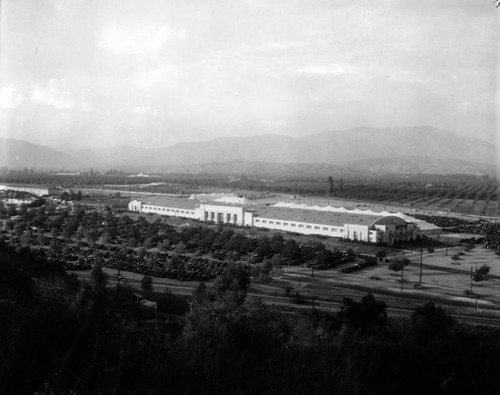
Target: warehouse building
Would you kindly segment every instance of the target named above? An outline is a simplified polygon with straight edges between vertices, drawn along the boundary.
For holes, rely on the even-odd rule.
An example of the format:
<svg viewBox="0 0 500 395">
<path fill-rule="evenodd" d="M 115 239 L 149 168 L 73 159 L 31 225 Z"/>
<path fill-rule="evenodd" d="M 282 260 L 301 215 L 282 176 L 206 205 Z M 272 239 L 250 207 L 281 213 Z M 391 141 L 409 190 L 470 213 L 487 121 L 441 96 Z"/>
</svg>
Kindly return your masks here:
<svg viewBox="0 0 500 395">
<path fill-rule="evenodd" d="M 312 235 L 320 235 L 373 243 L 385 243 L 392 246 L 395 242 L 415 240 L 419 232 L 419 227 L 414 222 L 396 215 L 379 215 L 373 212 L 369 214 L 344 211 L 340 212 L 301 208 L 294 208 L 275 206 L 236 204 L 225 203 L 220 201 L 202 202 L 196 199 L 188 199 L 156 196 L 140 200 L 134 200 L 129 203 L 129 210 L 134 212 L 155 214 L 195 219 L 200 221 L 270 229 Z"/>
</svg>

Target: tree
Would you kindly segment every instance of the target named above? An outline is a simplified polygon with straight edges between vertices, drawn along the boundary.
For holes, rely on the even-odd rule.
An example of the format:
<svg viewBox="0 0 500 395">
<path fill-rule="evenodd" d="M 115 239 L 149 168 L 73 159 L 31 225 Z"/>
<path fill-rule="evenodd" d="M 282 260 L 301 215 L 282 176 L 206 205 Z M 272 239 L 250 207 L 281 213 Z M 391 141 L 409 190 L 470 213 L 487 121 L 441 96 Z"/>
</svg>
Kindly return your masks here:
<svg viewBox="0 0 500 395">
<path fill-rule="evenodd" d="M 477 282 L 483 281 L 486 277 L 490 270 L 490 267 L 487 265 L 485 264 L 480 267 L 476 267 L 473 276 L 473 280 Z"/>
<path fill-rule="evenodd" d="M 387 251 L 383 250 L 376 252 L 376 256 L 379 261 L 382 261 L 387 255 Z"/>
<path fill-rule="evenodd" d="M 282 256 L 286 259 L 294 261 L 298 260 L 300 257 L 300 249 L 299 245 L 296 241 L 296 240 L 290 238 L 285 241 Z"/>
<path fill-rule="evenodd" d="M 79 243 L 84 237 L 84 230 L 82 226 L 79 226 L 76 231 L 75 234 L 76 241 Z"/>
<path fill-rule="evenodd" d="M 270 242 L 270 247 L 271 253 L 278 254 L 282 253 L 282 252 L 284 248 L 284 239 L 281 233 L 276 233 L 271 237 Z"/>
<path fill-rule="evenodd" d="M 21 239 L 21 244 L 24 246 L 30 246 L 31 242 L 31 235 L 29 231 L 26 231 L 22 234 Z"/>
<path fill-rule="evenodd" d="M 7 215 L 10 217 L 17 215 L 17 211 L 15 206 L 13 205 L 8 205 L 7 211 Z"/>
<path fill-rule="evenodd" d="M 9 219 L 10 220 L 6 220 L 4 226 L 6 230 L 10 231 L 10 241 L 12 244 L 13 238 L 13 230 L 15 225 L 13 221 Z"/>
<path fill-rule="evenodd" d="M 273 264 L 271 260 L 266 258 L 263 262 L 260 267 L 260 272 L 265 279 L 269 279 L 270 278 L 270 274 L 273 269 Z"/>
<path fill-rule="evenodd" d="M 89 245 L 89 246 L 94 247 L 98 238 L 99 238 L 99 231 L 95 228 L 91 228 L 85 233 L 85 237 Z"/>
<path fill-rule="evenodd" d="M 226 269 L 223 276 L 215 283 L 215 288 L 220 295 L 228 292 L 232 295 L 231 298 L 238 304 L 242 304 L 246 298 L 247 291 L 250 285 L 250 278 L 248 269 L 242 265 L 231 263 Z"/>
<path fill-rule="evenodd" d="M 127 247 L 131 248 L 135 248 L 137 244 L 137 241 L 135 237 L 130 237 L 127 242 Z"/>
<path fill-rule="evenodd" d="M 331 195 L 334 193 L 334 182 L 332 177 L 330 175 L 328 178 L 328 186 L 329 184 L 328 190 L 328 194 Z"/>
<path fill-rule="evenodd" d="M 51 231 L 52 238 L 55 239 L 59 236 L 60 232 L 58 228 L 54 227 L 53 227 Z"/>
<path fill-rule="evenodd" d="M 260 260 L 261 260 L 269 255 L 270 251 L 270 241 L 268 237 L 266 236 L 262 236 L 257 239 L 257 244 L 255 249 L 255 253 L 259 259 Z"/>
<path fill-rule="evenodd" d="M 146 275 L 145 274 L 141 281 L 141 287 L 144 297 L 146 298 L 150 297 L 153 291 L 153 281 L 151 277 L 152 276 Z"/>
<path fill-rule="evenodd" d="M 274 254 L 272 258 L 271 257 L 271 262 L 273 270 L 276 269 L 281 269 L 283 265 L 283 260 L 281 254 Z"/>
<path fill-rule="evenodd" d="M 168 251 L 170 246 L 170 241 L 168 239 L 164 239 L 161 243 L 157 243 L 159 244 L 158 248 L 163 251 Z"/>
<path fill-rule="evenodd" d="M 371 327 L 384 327 L 387 321 L 386 303 L 382 301 L 376 301 L 373 295 L 369 293 L 361 299 L 361 302 L 357 302 L 349 298 L 344 298 L 344 301 L 340 311 L 338 314 L 338 318 L 343 322 L 351 327 L 363 330 L 367 330 Z"/>
<path fill-rule="evenodd" d="M 177 244 L 176 248 L 176 252 L 179 254 L 182 254 L 186 252 L 186 244 L 182 241 L 181 241 Z"/>
<path fill-rule="evenodd" d="M 416 309 L 412 316 L 413 335 L 417 343 L 428 343 L 437 345 L 442 342 L 442 340 L 448 337 L 451 329 L 454 325 L 455 321 L 452 317 L 448 315 L 444 309 L 430 301 L 423 306 Z"/>
<path fill-rule="evenodd" d="M 207 295 L 207 290 L 206 283 L 204 282 L 200 282 L 197 287 L 193 291 L 192 297 L 193 295 L 193 301 L 198 302 L 199 302 L 205 299 Z"/>
<path fill-rule="evenodd" d="M 108 281 L 107 276 L 102 269 L 102 265 L 96 261 L 92 266 L 91 275 L 91 279 L 90 283 L 92 287 L 94 295 L 101 295 L 105 294 L 106 286 Z"/>
<path fill-rule="evenodd" d="M 44 233 L 44 232 L 41 228 L 38 232 L 37 239 L 38 243 L 40 246 L 44 246 L 46 243 L 46 239 Z"/>
<path fill-rule="evenodd" d="M 17 236 L 21 236 L 23 233 L 27 228 L 26 224 L 23 222 L 16 222 L 14 228 L 14 232 L 16 235 Z"/>
<path fill-rule="evenodd" d="M 389 264 L 388 268 L 393 271 L 397 272 L 401 271 L 401 291 L 403 291 L 404 283 L 404 268 L 410 264 L 410 260 L 408 258 L 404 257 L 400 257 L 395 260 Z"/>
<path fill-rule="evenodd" d="M 63 227 L 62 234 L 65 241 L 67 242 L 71 241 L 72 231 L 71 226 L 68 224 Z"/>
<path fill-rule="evenodd" d="M 400 257 L 392 261 L 388 266 L 389 270 L 391 270 L 397 272 L 404 270 L 404 268 L 410 264 L 410 260 L 408 258 L 404 257 Z"/>
<path fill-rule="evenodd" d="M 151 237 L 147 237 L 149 238 L 146 238 L 142 245 L 144 248 L 149 249 L 153 247 L 153 241 Z"/>
</svg>

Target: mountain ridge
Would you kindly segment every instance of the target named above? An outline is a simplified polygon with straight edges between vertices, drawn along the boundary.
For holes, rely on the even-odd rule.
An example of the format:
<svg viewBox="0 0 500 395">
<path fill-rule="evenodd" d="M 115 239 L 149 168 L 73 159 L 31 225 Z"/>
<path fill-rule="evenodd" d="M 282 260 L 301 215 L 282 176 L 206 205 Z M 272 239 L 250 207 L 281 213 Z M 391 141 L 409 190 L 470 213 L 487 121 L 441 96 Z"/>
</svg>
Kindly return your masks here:
<svg viewBox="0 0 500 395">
<path fill-rule="evenodd" d="M 126 145 L 93 149 L 76 149 L 60 152 L 44 146 L 13 139 L 0 139 L 6 153 L 0 157 L 1 166 L 44 168 L 56 167 L 71 168 L 128 167 L 136 169 L 145 168 L 194 168 L 216 163 L 232 163 L 236 171 L 246 163 L 258 163 L 261 169 L 266 162 L 272 169 L 288 167 L 300 170 L 297 166 L 314 168 L 313 164 L 336 168 L 340 171 L 369 172 L 427 172 L 448 174 L 463 169 L 473 173 L 489 172 L 498 174 L 498 154 L 495 145 L 473 137 L 463 136 L 445 130 L 429 127 L 372 128 L 366 126 L 341 131 L 321 132 L 301 137 L 294 137 L 274 134 L 244 137 L 224 137 L 198 142 L 184 142 L 161 148 L 141 148 Z"/>
</svg>

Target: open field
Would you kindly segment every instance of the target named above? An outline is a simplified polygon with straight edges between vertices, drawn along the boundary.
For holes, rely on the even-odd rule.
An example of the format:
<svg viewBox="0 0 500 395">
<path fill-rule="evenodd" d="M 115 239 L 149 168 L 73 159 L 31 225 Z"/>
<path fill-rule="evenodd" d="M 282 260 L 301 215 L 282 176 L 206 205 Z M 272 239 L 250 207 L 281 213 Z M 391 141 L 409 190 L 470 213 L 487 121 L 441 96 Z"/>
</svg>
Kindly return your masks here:
<svg viewBox="0 0 500 395">
<path fill-rule="evenodd" d="M 385 263 L 350 274 L 341 273 L 336 269 L 316 271 L 311 278 L 311 270 L 294 266 L 275 271 L 272 279 L 268 281 L 253 280 L 248 295 L 261 298 L 268 303 L 289 306 L 311 306 L 314 297 L 316 307 L 328 310 L 338 310 L 344 298 L 359 299 L 368 292 L 374 294 L 377 300 L 385 301 L 391 314 L 399 316 L 408 316 L 417 307 L 428 301 L 432 301 L 446 308 L 448 312 L 468 322 L 489 323 L 500 323 L 500 259 L 491 251 L 478 247 L 462 256 L 458 263 L 452 261 L 450 255 L 461 250 L 455 247 L 449 249 L 447 257 L 444 249 L 431 254 L 427 253 L 423 254 L 423 264 L 422 283 L 419 284 L 420 267 L 419 262 L 420 254 L 407 254 L 412 263 L 405 269 L 403 291 L 401 291 L 400 273 L 391 272 Z M 190 295 L 198 282 L 184 282 L 163 278 L 154 278 L 153 283 L 157 291 L 168 289 L 172 292 L 183 295 Z M 487 263 L 491 269 L 490 273 L 483 282 L 473 284 L 473 298 L 465 295 L 470 289 L 470 269 Z M 122 272 L 123 277 L 122 284 L 140 288 L 141 274 Z M 116 284 L 116 270 L 105 268 L 109 276 L 110 285 Z M 86 279 L 90 272 L 74 272 L 81 278 Z M 284 290 L 290 287 L 288 295 Z"/>
<path fill-rule="evenodd" d="M 485 280 L 479 283 L 473 282 L 473 295 L 478 294 L 478 305 L 483 312 L 488 311 L 496 315 L 500 313 L 500 259 L 491 251 L 478 247 L 467 253 L 456 262 L 451 259 L 451 255 L 460 250 L 456 247 L 449 249 L 447 257 L 444 249 L 431 254 L 423 253 L 422 284 L 419 283 L 420 271 L 420 254 L 415 253 L 406 255 L 411 260 L 411 264 L 405 268 L 403 290 L 401 292 L 401 273 L 395 273 L 389 270 L 386 264 L 381 264 L 350 274 L 339 273 L 337 270 L 315 271 L 313 280 L 309 276 L 311 272 L 306 272 L 302 269 L 289 268 L 286 275 L 282 276 L 279 280 L 286 282 L 295 289 L 317 296 L 321 299 L 335 296 L 337 288 L 355 290 L 362 294 L 369 292 L 389 301 L 388 305 L 413 307 L 422 301 L 432 300 L 440 304 L 447 306 L 456 312 L 475 312 L 476 299 L 467 297 L 470 290 L 470 269 L 485 264 L 489 265 L 491 269 L 490 273 Z"/>
</svg>

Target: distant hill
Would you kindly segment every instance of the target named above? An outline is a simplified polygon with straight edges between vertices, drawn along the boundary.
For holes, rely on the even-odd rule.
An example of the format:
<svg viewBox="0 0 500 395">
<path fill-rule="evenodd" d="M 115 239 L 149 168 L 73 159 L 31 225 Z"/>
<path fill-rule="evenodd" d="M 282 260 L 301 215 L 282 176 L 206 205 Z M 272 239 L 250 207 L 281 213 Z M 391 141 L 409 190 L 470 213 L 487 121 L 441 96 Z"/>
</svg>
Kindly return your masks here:
<svg viewBox="0 0 500 395">
<path fill-rule="evenodd" d="M 24 167 L 65 167 L 78 165 L 88 167 L 116 167 L 138 170 L 157 170 L 196 173 L 247 174 L 292 174 L 301 175 L 348 174 L 427 173 L 442 174 L 459 173 L 482 174 L 499 174 L 496 146 L 479 139 L 458 135 L 451 132 L 429 127 L 379 128 L 362 127 L 343 131 L 323 132 L 299 138 L 278 135 L 266 135 L 251 137 L 239 137 L 219 138 L 202 142 L 182 143 L 163 148 L 141 148 L 122 146 L 103 149 L 74 150 L 63 153 L 45 147 L 16 140 L 4 139 L 8 154 L 0 164 L 13 166 L 19 164 Z"/>
<path fill-rule="evenodd" d="M 457 159 L 475 163 L 496 165 L 496 150 L 493 144 L 474 138 L 456 135 L 450 132 L 429 127 L 375 129 L 365 127 L 336 132 L 324 132 L 300 138 L 272 135 L 236 138 L 220 138 L 205 142 L 183 143 L 151 153 L 148 157 L 142 158 L 144 164 L 155 165 L 176 164 L 193 164 L 238 161 L 236 160 L 277 163 L 317 163 L 342 164 L 356 160 L 387 159 L 406 156 L 437 159 Z"/>
<path fill-rule="evenodd" d="M 47 169 L 52 168 L 56 169 L 65 168 L 74 168 L 82 165 L 79 160 L 69 155 L 45 146 L 30 143 L 22 140 L 12 139 L 0 138 L 0 166 L 4 166 L 22 168 L 39 168 Z"/>
</svg>

